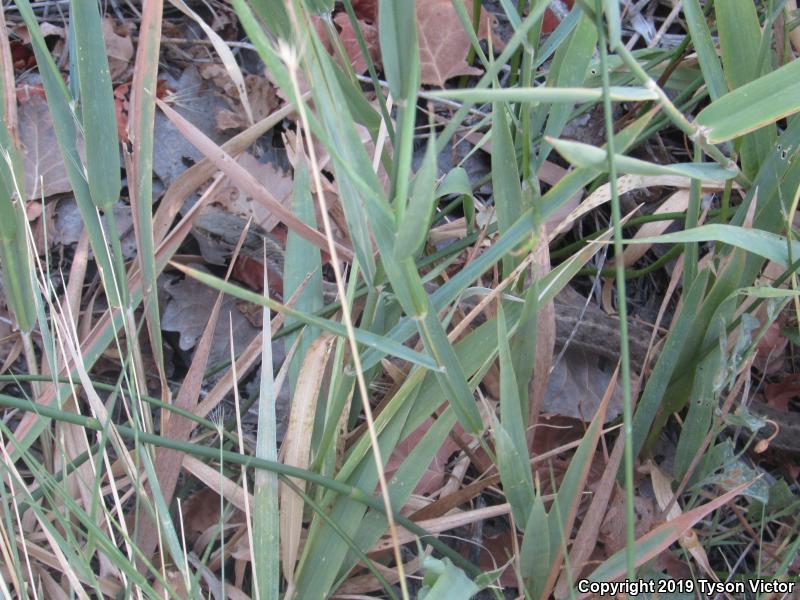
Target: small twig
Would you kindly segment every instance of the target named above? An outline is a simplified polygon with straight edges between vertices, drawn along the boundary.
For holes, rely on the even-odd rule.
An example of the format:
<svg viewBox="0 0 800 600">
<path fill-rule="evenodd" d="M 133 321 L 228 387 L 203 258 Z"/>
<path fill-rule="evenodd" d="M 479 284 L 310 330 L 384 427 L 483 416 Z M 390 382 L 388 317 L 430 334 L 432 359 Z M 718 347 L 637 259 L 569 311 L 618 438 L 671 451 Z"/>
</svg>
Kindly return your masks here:
<svg viewBox="0 0 800 600">
<path fill-rule="evenodd" d="M 417 95 L 421 98 L 458 109 L 462 108 L 463 104 L 458 102 L 440 97 L 420 90 Z M 489 115 L 475 108 L 470 108 L 468 112 L 482 118 L 488 117 Z M 374 83 L 370 77 L 362 75 L 355 75 L 360 82 L 371 84 Z M 378 79 L 378 83 L 384 88 L 388 89 L 389 85 L 386 81 Z"/>
<path fill-rule="evenodd" d="M 657 46 L 668 29 L 673 23 L 681 12 L 682 6 L 682 0 L 678 0 L 672 10 L 665 19 L 658 31 L 648 46 L 651 48 Z"/>
</svg>

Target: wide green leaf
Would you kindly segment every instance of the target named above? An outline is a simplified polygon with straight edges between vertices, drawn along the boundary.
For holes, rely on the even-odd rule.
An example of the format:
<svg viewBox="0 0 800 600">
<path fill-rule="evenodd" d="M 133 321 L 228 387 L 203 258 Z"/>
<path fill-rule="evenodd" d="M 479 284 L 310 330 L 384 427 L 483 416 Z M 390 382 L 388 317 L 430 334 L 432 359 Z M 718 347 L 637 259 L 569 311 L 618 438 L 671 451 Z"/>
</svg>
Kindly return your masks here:
<svg viewBox="0 0 800 600">
<path fill-rule="evenodd" d="M 794 60 L 780 68 L 725 95 L 702 110 L 695 120 L 696 124 L 703 128 L 709 142 L 716 143 L 727 141 L 775 122 L 780 119 L 800 111 L 800 61 Z"/>
<path fill-rule="evenodd" d="M 634 244 L 705 242 L 712 241 L 725 243 L 778 263 L 787 268 L 791 264 L 789 251 L 788 240 L 783 237 L 763 230 L 747 229 L 737 226 L 721 224 L 710 224 L 683 231 L 675 232 L 653 237 L 641 238 L 627 241 Z M 791 256 L 796 258 L 800 256 L 800 241 L 791 241 Z"/>
</svg>

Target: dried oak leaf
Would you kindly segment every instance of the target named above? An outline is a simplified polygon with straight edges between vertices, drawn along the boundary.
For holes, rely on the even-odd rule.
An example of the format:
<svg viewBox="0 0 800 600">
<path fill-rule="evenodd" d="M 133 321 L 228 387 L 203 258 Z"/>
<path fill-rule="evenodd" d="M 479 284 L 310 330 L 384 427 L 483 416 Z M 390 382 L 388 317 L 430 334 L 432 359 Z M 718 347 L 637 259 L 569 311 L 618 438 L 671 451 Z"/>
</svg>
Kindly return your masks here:
<svg viewBox="0 0 800 600">
<path fill-rule="evenodd" d="M 467 64 L 466 59 L 470 44 L 469 36 L 464 29 L 450 0 L 416 0 L 416 12 L 420 59 L 420 83 L 444 87 L 446 80 L 456 76 L 481 74 L 480 70 Z M 480 23 L 478 30 L 478 39 L 486 38 L 490 35 L 493 17 L 481 9 Z M 473 4 L 471 0 L 465 0 L 467 12 L 471 14 Z"/>
</svg>

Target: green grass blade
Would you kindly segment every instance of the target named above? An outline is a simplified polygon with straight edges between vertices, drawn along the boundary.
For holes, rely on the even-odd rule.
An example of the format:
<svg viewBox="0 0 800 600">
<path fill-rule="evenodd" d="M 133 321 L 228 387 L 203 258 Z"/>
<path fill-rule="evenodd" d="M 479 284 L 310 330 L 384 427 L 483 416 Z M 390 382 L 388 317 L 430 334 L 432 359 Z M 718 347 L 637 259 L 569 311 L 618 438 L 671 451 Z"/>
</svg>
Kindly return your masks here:
<svg viewBox="0 0 800 600">
<path fill-rule="evenodd" d="M 675 175 L 704 180 L 724 180 L 734 178 L 737 173 L 733 170 L 714 163 L 682 163 L 663 165 L 649 162 L 615 153 L 614 159 L 619 172 L 637 175 Z M 607 160 L 605 151 L 594 146 L 578 142 L 548 138 L 548 140 L 561 155 L 572 164 L 579 167 L 595 169 L 599 171 L 605 171 Z"/>
<path fill-rule="evenodd" d="M 25 195 L 21 155 L 12 138 L 13 133 L 7 127 L 16 122 L 16 114 L 9 114 L 16 106 L 16 90 L 7 88 L 6 77 L 0 77 L 0 265 L 2 269 L 4 289 L 7 304 L 13 312 L 18 326 L 23 333 L 30 333 L 36 322 L 36 299 L 32 279 L 33 271 L 30 264 L 26 231 L 27 223 L 24 208 Z M 11 54 L 8 45 L 8 38 L 4 37 L 0 42 L 6 47 L 0 51 L 0 56 L 10 58 Z M 0 14 L 0 33 L 6 33 L 4 17 Z M 8 69 L 13 70 L 13 66 L 5 63 L 0 66 L 4 72 Z"/>
<path fill-rule="evenodd" d="M 548 73 L 547 86 L 556 88 L 582 85 L 586 77 L 589 64 L 594 54 L 597 41 L 597 31 L 591 18 L 584 14 L 575 29 L 564 43 L 557 50 Z M 546 119 L 544 135 L 555 138 L 560 136 L 573 111 L 573 104 L 560 104 L 551 107 L 544 105 L 539 107 L 533 117 L 534 131 L 541 130 L 541 123 Z M 541 144 L 533 169 L 535 173 L 548 157 L 551 150 L 547 137 L 545 143 Z"/>
<path fill-rule="evenodd" d="M 596 102 L 602 100 L 602 89 L 596 88 L 570 87 L 566 86 L 556 87 L 526 87 L 483 89 L 464 89 L 448 90 L 431 92 L 430 96 L 479 104 L 492 102 L 541 103 L 559 103 L 568 104 L 567 117 L 572 111 L 571 105 L 575 103 L 590 102 Z M 615 86 L 610 88 L 611 100 L 621 102 L 638 102 L 651 101 L 657 99 L 657 95 L 652 91 L 644 87 L 622 86 Z"/>
<path fill-rule="evenodd" d="M 396 2 L 392 0 L 379 0 L 379 18 L 378 25 L 382 59 L 385 73 L 391 93 L 395 100 L 405 101 L 415 96 L 419 85 L 420 70 L 414 2 Z"/>
<path fill-rule="evenodd" d="M 602 4 L 608 28 L 608 45 L 613 48 L 621 42 L 621 21 L 619 4 L 619 0 L 603 0 Z"/>
<path fill-rule="evenodd" d="M 253 553 L 256 597 L 267 600 L 277 600 L 279 596 L 280 579 L 279 546 L 280 532 L 278 499 L 279 499 L 278 479 L 276 474 L 268 471 L 257 471 L 254 476 L 253 543 Z M 277 461 L 277 442 L 276 397 L 273 374 L 272 344 L 269 307 L 264 306 L 262 312 L 262 330 L 261 371 L 255 456 L 270 461 Z M 264 291 L 269 290 L 266 270 L 265 270 Z"/>
<path fill-rule="evenodd" d="M 423 580 L 423 586 L 420 592 L 420 597 L 429 600 L 462 600 L 466 598 L 470 598 L 479 591 L 478 587 L 462 570 L 457 567 L 448 559 L 441 560 L 427 556 L 422 562 L 426 570 L 426 574 Z"/>
<path fill-rule="evenodd" d="M 527 521 L 531 506 L 534 500 L 534 490 L 530 466 L 528 462 L 528 448 L 526 438 L 526 424 L 523 420 L 523 412 L 511 355 L 506 319 L 502 306 L 498 305 L 497 319 L 500 375 L 500 421 L 494 420 L 493 427 L 496 446 L 498 469 L 505 494 L 512 507 L 512 511 L 516 524 L 521 528 Z"/>
<path fill-rule="evenodd" d="M 734 90 L 756 79 L 761 75 L 759 63 L 759 48 L 762 35 L 755 4 L 747 0 L 728 0 L 724 2 L 715 2 L 714 6 L 724 73 L 730 90 Z M 751 180 L 758 171 L 760 165 L 768 154 L 775 132 L 774 127 L 750 134 L 743 142 L 741 154 L 743 171 Z"/>
<path fill-rule="evenodd" d="M 391 478 L 389 488 L 392 506 L 401 506 L 405 504 L 431 464 L 456 422 L 455 413 L 450 409 L 446 409 L 436 419 L 419 442 L 415 444 L 412 450 Z M 375 511 L 371 511 L 364 517 L 355 540 L 361 548 L 371 548 L 386 531 L 386 517 Z M 349 555 L 343 568 L 354 563 L 356 556 Z M 426 402 L 423 397 L 417 402 Z"/>
<path fill-rule="evenodd" d="M 394 143 L 394 154 L 391 173 L 391 186 L 390 196 L 393 200 L 395 216 L 400 221 L 405 211 L 411 173 L 414 131 L 416 120 L 416 99 L 420 81 L 420 64 L 416 22 L 415 2 L 396 2 L 392 0 L 380 0 L 378 18 L 379 37 L 385 72 L 391 94 L 397 103 L 397 125 Z"/>
<path fill-rule="evenodd" d="M 505 234 L 523 213 L 523 200 L 516 154 L 508 119 L 507 106 L 501 103 L 493 104 L 491 135 L 492 139 L 492 183 L 494 202 L 500 235 Z M 503 259 L 503 275 L 508 276 L 520 260 L 509 252 Z"/>
<path fill-rule="evenodd" d="M 399 223 L 398 229 L 394 245 L 394 260 L 402 261 L 408 258 L 415 258 L 426 241 L 435 207 L 435 181 L 437 173 L 437 158 L 435 150 L 435 135 L 431 132 L 423 161 L 414 179 L 407 209 Z"/>
<path fill-rule="evenodd" d="M 75 36 L 76 59 L 80 86 L 80 111 L 85 143 L 87 177 L 91 196 L 99 210 L 105 214 L 118 199 L 121 186 L 119 151 L 115 110 L 110 73 L 101 25 L 99 6 L 97 2 L 82 0 L 72 0 L 70 4 L 71 23 Z"/>
<path fill-rule="evenodd" d="M 314 313 L 323 308 L 321 261 L 321 256 L 318 248 L 290 230 L 287 239 L 283 277 L 285 298 L 290 298 L 301 285 L 306 284 L 295 302 L 294 307 L 301 312 Z M 316 214 L 314 209 L 307 164 L 302 157 L 295 166 L 292 199 L 292 210 L 299 219 L 311 227 L 317 229 Z M 319 335 L 319 327 L 308 327 L 303 333 L 303 338 L 293 359 L 289 372 L 290 389 L 294 390 L 298 374 L 303 358 L 314 339 Z M 298 333 L 293 333 L 287 336 L 285 344 L 287 348 L 292 346 Z M 296 321 L 291 318 L 286 320 L 287 327 Z M 305 282 L 310 275 L 310 281 Z"/>
<path fill-rule="evenodd" d="M 99 265 L 107 297 L 111 306 L 121 306 L 121 300 L 118 293 L 119 281 L 115 282 L 111 275 L 115 270 L 112 266 L 111 253 L 103 234 L 103 227 L 95 206 L 84 172 L 83 162 L 78 152 L 76 143 L 78 136 L 75 124 L 77 118 L 71 107 L 69 94 L 60 72 L 53 59 L 40 29 L 35 15 L 28 0 L 21 0 L 16 4 L 31 36 L 31 44 L 34 52 L 50 110 L 58 144 L 62 155 L 69 180 L 85 227 L 88 233 L 95 258 Z M 111 135 L 116 139 L 116 127 Z M 115 144 L 114 152 L 118 157 L 118 151 Z"/>
<path fill-rule="evenodd" d="M 709 278 L 709 271 L 706 269 L 701 272 L 691 287 L 684 295 L 682 308 L 671 329 L 659 358 L 646 384 L 641 398 L 637 404 L 633 422 L 634 455 L 638 454 L 642 447 L 673 375 L 690 329 L 703 302 Z"/>
<path fill-rule="evenodd" d="M 694 228 L 690 230 L 675 232 L 653 237 L 630 240 L 629 243 L 678 243 L 715 241 L 730 245 L 778 263 L 787 268 L 791 263 L 787 239 L 767 231 L 752 229 L 747 229 L 737 226 L 721 224 L 710 224 Z M 792 240 L 791 245 L 791 252 L 794 257 L 800 256 L 800 242 Z"/>
<path fill-rule="evenodd" d="M 725 94 L 728 90 L 721 65 L 699 0 L 684 0 L 682 7 L 692 42 L 697 53 L 699 63 L 711 100 L 716 100 Z"/>
<path fill-rule="evenodd" d="M 542 597 L 552 561 L 553 551 L 550 546 L 548 515 L 540 493 L 536 493 L 526 524 L 519 555 L 521 574 L 531 598 L 537 599 Z"/>
</svg>

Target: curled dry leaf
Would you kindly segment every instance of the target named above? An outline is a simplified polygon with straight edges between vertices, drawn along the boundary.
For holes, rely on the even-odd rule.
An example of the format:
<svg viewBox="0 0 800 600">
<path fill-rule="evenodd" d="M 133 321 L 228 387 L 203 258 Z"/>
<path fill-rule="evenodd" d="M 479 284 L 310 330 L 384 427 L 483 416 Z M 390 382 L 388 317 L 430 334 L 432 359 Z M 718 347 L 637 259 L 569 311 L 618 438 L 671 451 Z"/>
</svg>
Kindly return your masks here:
<svg viewBox="0 0 800 600">
<path fill-rule="evenodd" d="M 470 46 L 470 39 L 461 22 L 451 0 L 415 0 L 421 66 L 420 83 L 443 87 L 448 79 L 462 75 L 477 75 L 482 71 L 467 64 L 466 59 Z M 359 0 L 352 3 L 372 58 L 376 59 L 378 44 L 377 28 L 378 12 L 378 0 Z M 334 20 L 340 28 L 342 41 L 356 71 L 362 73 L 366 66 L 357 43 L 355 34 L 345 13 L 340 13 Z M 494 16 L 481 9 L 477 37 L 484 40 L 491 35 Z M 473 0 L 463 0 L 468 15 L 472 16 Z M 493 38 L 493 47 L 502 48 L 503 44 L 499 39 Z M 328 39 L 326 33 L 316 24 L 322 40 Z M 373 47 L 377 50 L 374 56 Z"/>
</svg>

